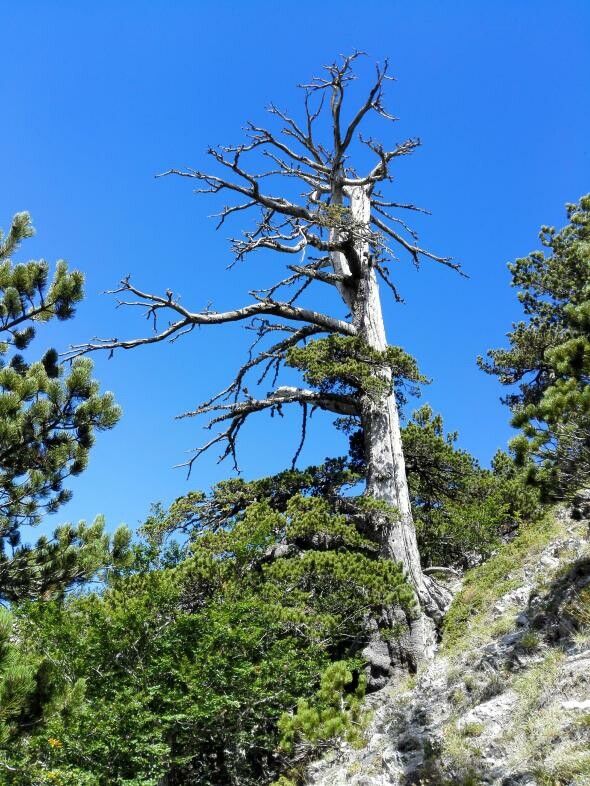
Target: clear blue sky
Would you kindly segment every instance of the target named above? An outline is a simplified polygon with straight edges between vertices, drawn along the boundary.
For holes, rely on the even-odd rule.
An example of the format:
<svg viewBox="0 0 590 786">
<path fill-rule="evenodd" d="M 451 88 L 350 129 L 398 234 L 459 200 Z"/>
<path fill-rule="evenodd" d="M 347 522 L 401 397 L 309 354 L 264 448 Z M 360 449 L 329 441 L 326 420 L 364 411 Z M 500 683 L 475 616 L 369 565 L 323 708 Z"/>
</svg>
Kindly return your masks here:
<svg viewBox="0 0 590 786">
<path fill-rule="evenodd" d="M 460 443 L 485 462 L 510 438 L 507 410 L 499 403 L 500 387 L 476 368 L 475 356 L 499 344 L 519 311 L 505 263 L 536 248 L 539 225 L 564 223 L 563 204 L 589 191 L 590 2 L 544 0 L 445 2 L 268 2 L 155 1 L 49 2 L 3 3 L 0 225 L 6 227 L 14 211 L 30 210 L 39 234 L 23 248 L 25 257 L 64 258 L 87 273 L 87 298 L 74 321 L 42 332 L 38 350 L 52 343 L 60 347 L 96 336 L 138 336 L 147 326 L 138 316 L 115 311 L 111 299 L 99 294 L 130 272 L 137 284 L 158 292 L 172 287 L 195 311 L 211 300 L 217 309 L 246 303 L 248 288 L 271 281 L 270 260 L 264 256 L 228 273 L 228 230 L 217 233 L 207 216 L 220 207 L 219 199 L 192 196 L 190 182 L 178 179 L 155 180 L 153 175 L 172 166 L 204 166 L 207 145 L 240 142 L 243 122 L 265 120 L 264 107 L 272 100 L 297 112 L 299 96 L 294 84 L 307 80 L 340 53 L 363 48 L 373 59 L 389 58 L 398 81 L 388 87 L 388 107 L 401 120 L 387 132 L 389 142 L 419 135 L 424 146 L 401 167 L 391 193 L 400 200 L 415 201 L 434 212 L 420 227 L 423 245 L 461 261 L 470 279 L 425 263 L 418 274 L 408 261 L 396 274 L 407 303 L 386 305 L 389 340 L 416 354 L 424 372 L 435 380 L 422 397 L 444 415 L 447 427 L 460 431 Z M 151 501 L 168 501 L 194 487 L 204 488 L 231 473 L 229 464 L 217 466 L 214 453 L 199 460 L 189 482 L 174 466 L 207 437 L 199 422 L 172 419 L 227 383 L 249 340 L 239 327 L 196 331 L 177 344 L 117 354 L 113 360 L 95 356 L 96 374 L 122 405 L 126 414 L 116 430 L 99 436 L 88 471 L 73 483 L 74 500 L 47 524 L 105 514 L 111 527 L 123 520 L 133 527 L 146 515 Z M 288 463 L 297 441 L 297 423 L 271 421 L 262 415 L 244 433 L 240 456 L 246 478 L 278 471 Z M 301 463 L 340 453 L 344 444 L 325 418 L 316 417 Z"/>
</svg>

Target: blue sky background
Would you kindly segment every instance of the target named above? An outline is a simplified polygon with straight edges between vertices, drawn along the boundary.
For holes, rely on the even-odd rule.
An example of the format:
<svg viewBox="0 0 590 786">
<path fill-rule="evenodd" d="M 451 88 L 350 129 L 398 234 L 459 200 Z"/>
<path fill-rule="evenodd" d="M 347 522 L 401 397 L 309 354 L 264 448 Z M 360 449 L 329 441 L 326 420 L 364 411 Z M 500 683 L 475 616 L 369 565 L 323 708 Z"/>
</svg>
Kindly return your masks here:
<svg viewBox="0 0 590 786">
<path fill-rule="evenodd" d="M 564 224 L 563 204 L 590 190 L 589 143 L 590 4 L 587 0 L 467 2 L 314 2 L 106 1 L 99 3 L 22 0 L 2 7 L 3 36 L 0 225 L 7 227 L 14 211 L 30 210 L 38 232 L 17 258 L 64 258 L 87 274 L 87 298 L 73 322 L 43 328 L 35 350 L 106 336 L 139 335 L 148 328 L 139 315 L 115 311 L 112 300 L 99 294 L 129 272 L 139 286 L 161 293 L 170 286 L 195 311 L 212 301 L 216 310 L 247 303 L 247 290 L 279 278 L 281 260 L 263 254 L 228 273 L 228 235 L 244 227 L 244 215 L 218 234 L 208 216 L 222 206 L 220 198 L 192 196 L 190 181 L 152 176 L 170 167 L 205 167 L 207 145 L 239 142 L 244 121 L 266 122 L 264 108 L 271 100 L 297 114 L 300 100 L 295 84 L 307 80 L 340 53 L 363 48 L 377 61 L 388 57 L 397 80 L 388 87 L 387 106 L 400 122 L 374 130 L 388 143 L 419 135 L 424 147 L 400 164 L 391 197 L 428 207 L 434 215 L 418 223 L 424 246 L 462 261 L 468 280 L 427 262 L 418 273 L 406 259 L 393 271 L 407 303 L 398 306 L 385 295 L 389 340 L 416 355 L 424 372 L 434 380 L 422 398 L 443 414 L 447 427 L 460 431 L 460 444 L 486 463 L 511 434 L 498 383 L 477 370 L 475 356 L 499 344 L 520 312 L 505 263 L 536 248 L 540 224 Z M 197 421 L 173 419 L 227 383 L 245 351 L 249 337 L 237 326 L 197 331 L 176 344 L 117 354 L 113 360 L 94 355 L 96 374 L 106 388 L 114 391 L 126 414 L 117 429 L 99 436 L 88 471 L 73 483 L 74 497 L 46 526 L 105 513 L 110 527 L 122 521 L 134 527 L 156 499 L 168 502 L 192 488 L 205 488 L 231 473 L 229 464 L 218 466 L 214 452 L 200 459 L 187 483 L 184 471 L 172 468 L 208 437 Z M 261 415 L 244 430 L 239 459 L 246 478 L 268 474 L 287 466 L 298 439 L 298 416 L 278 424 Z M 316 416 L 301 464 L 343 452 L 343 442 L 326 417 Z M 367 59 L 360 76 L 369 79 L 371 62 Z"/>
</svg>

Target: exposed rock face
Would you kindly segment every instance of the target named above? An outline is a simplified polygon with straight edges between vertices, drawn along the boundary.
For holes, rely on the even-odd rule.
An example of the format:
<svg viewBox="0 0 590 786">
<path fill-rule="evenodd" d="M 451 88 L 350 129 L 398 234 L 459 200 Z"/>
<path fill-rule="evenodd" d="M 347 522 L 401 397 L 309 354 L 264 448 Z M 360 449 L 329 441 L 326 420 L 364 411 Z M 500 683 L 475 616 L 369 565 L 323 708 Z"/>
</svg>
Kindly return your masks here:
<svg viewBox="0 0 590 786">
<path fill-rule="evenodd" d="M 590 786 L 590 562 L 588 510 L 589 494 L 577 509 L 558 512 L 558 532 L 549 543 L 532 550 L 508 575 L 510 588 L 491 602 L 476 630 L 469 630 L 463 645 L 440 653 L 413 678 L 386 687 L 366 699 L 373 716 L 366 733 L 367 745 L 356 751 L 343 744 L 308 769 L 306 783 L 316 786 L 475 786 L 483 783 L 492 786 Z"/>
</svg>

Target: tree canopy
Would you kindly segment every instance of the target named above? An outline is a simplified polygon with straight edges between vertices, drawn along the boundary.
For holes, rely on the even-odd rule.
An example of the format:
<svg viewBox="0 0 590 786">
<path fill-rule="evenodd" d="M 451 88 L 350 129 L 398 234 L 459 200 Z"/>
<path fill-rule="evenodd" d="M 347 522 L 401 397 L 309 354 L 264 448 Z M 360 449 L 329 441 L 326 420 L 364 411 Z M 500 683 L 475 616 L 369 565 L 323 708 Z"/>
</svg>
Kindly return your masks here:
<svg viewBox="0 0 590 786">
<path fill-rule="evenodd" d="M 561 496 L 575 490 L 590 478 L 590 194 L 566 206 L 568 224 L 558 232 L 554 227 L 542 226 L 540 240 L 546 251 L 535 251 L 511 264 L 512 285 L 519 288 L 518 296 L 527 319 L 514 325 L 508 336 L 510 348 L 490 350 L 488 361 L 478 360 L 483 369 L 497 376 L 503 385 L 519 387 L 504 398 L 513 411 L 513 425 L 523 430 L 522 434 L 511 443 L 521 464 L 531 457 L 530 478 L 544 487 L 547 493 Z"/>
<path fill-rule="evenodd" d="M 72 496 L 65 484 L 68 478 L 80 474 L 86 467 L 95 432 L 112 428 L 120 417 L 120 411 L 111 393 L 100 393 L 98 382 L 92 378 L 92 363 L 86 358 L 75 360 L 68 370 L 59 364 L 56 349 L 50 349 L 38 360 L 31 361 L 23 353 L 31 347 L 39 325 L 52 319 L 69 320 L 74 316 L 76 305 L 82 300 L 84 277 L 80 271 L 71 271 L 62 259 L 51 276 L 49 264 L 43 260 L 15 264 L 11 259 L 21 242 L 34 234 L 29 214 L 23 212 L 16 214 L 5 237 L 0 236 L 0 456 L 0 598 L 15 601 L 24 597 L 62 591 L 67 587 L 86 580 L 105 563 L 110 547 L 100 519 L 92 525 L 65 525 L 57 529 L 52 538 L 42 537 L 35 546 L 21 544 L 21 527 L 38 525 L 44 514 L 56 512 Z M 120 557 L 130 536 L 123 529 L 114 536 L 115 551 Z"/>
</svg>

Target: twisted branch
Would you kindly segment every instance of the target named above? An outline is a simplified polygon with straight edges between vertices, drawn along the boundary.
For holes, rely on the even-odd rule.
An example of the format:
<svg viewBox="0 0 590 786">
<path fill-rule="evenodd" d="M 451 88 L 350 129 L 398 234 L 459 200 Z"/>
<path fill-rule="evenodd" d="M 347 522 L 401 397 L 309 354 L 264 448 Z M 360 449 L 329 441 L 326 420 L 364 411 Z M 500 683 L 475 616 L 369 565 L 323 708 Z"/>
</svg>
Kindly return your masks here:
<svg viewBox="0 0 590 786">
<path fill-rule="evenodd" d="M 417 266 L 423 257 L 461 272 L 458 263 L 419 247 L 417 233 L 394 211 L 428 212 L 410 203 L 388 200 L 377 190 L 379 183 L 392 181 L 391 166 L 396 158 L 414 153 L 421 141 L 411 138 L 388 149 L 372 138 L 364 138 L 358 131 L 370 113 L 390 121 L 396 120 L 383 106 L 383 87 L 389 79 L 388 62 L 376 67 L 376 75 L 364 101 L 346 118 L 344 101 L 347 85 L 354 79 L 353 66 L 364 53 L 357 51 L 324 68 L 324 75 L 300 86 L 304 92 L 304 119 L 300 122 L 272 103 L 267 110 L 281 126 L 277 132 L 249 121 L 245 127 L 246 139 L 243 144 L 212 147 L 207 151 L 217 168 L 214 172 L 171 168 L 156 177 L 174 175 L 195 181 L 197 193 L 224 193 L 233 197 L 216 215 L 218 229 L 231 216 L 254 209 L 259 212 L 254 228 L 231 240 L 235 264 L 258 249 L 266 249 L 290 256 L 301 254 L 300 260 L 286 264 L 288 274 L 274 285 L 249 292 L 253 301 L 239 308 L 218 312 L 209 307 L 195 312 L 185 307 L 170 289 L 163 296 L 139 290 L 127 277 L 110 293 L 118 297 L 118 307 L 141 308 L 154 329 L 149 336 L 127 339 L 98 339 L 71 347 L 66 359 L 99 350 L 129 349 L 166 340 L 175 341 L 198 326 L 240 322 L 257 333 L 246 360 L 226 388 L 184 416 L 211 415 L 208 426 L 230 421 L 227 429 L 198 449 L 186 464 L 189 468 L 202 452 L 217 444 L 224 444 L 222 458 L 232 455 L 236 469 L 235 441 L 247 416 L 264 409 L 280 415 L 282 405 L 297 403 L 303 410 L 302 440 L 294 459 L 301 453 L 309 413 L 318 408 L 339 414 L 358 415 L 357 404 L 350 398 L 283 386 L 258 399 L 251 397 L 245 384 L 250 371 L 258 370 L 257 386 L 270 377 L 274 386 L 290 349 L 322 333 L 357 336 L 354 314 L 364 278 L 373 267 L 398 301 L 402 300 L 386 264 L 396 256 L 387 243 L 405 250 Z M 349 321 L 294 303 L 318 282 L 336 287 L 351 317 Z M 349 204 L 353 190 L 362 188 L 371 199 L 371 218 L 366 225 L 352 219 Z M 377 160 L 367 171 L 359 173 L 350 165 L 349 156 L 354 142 L 364 145 Z M 271 185 L 278 176 L 303 184 L 303 194 L 288 197 L 272 194 Z M 327 148 L 318 141 L 317 124 L 327 115 L 333 143 Z M 260 343 L 276 331 L 288 334 L 267 347 Z M 304 260 L 308 249 L 324 254 L 318 259 Z M 357 249 L 365 244 L 369 251 L 368 259 L 361 259 Z M 283 300 L 276 299 L 277 291 L 289 289 Z M 168 321 L 162 328 L 157 327 L 160 317 Z M 261 160 L 268 163 L 268 168 L 260 168 Z"/>
<path fill-rule="evenodd" d="M 205 428 L 210 429 L 217 424 L 226 421 L 230 421 L 228 428 L 218 434 L 199 448 L 195 449 L 190 459 L 181 465 L 188 467 L 189 475 L 195 461 L 201 454 L 217 444 L 225 443 L 225 447 L 218 459 L 219 463 L 231 455 L 235 471 L 239 472 L 236 453 L 236 437 L 249 415 L 265 410 L 282 415 L 282 409 L 284 405 L 296 403 L 304 407 L 305 417 L 307 417 L 307 407 L 317 408 L 340 415 L 354 416 L 359 414 L 358 404 L 352 396 L 318 392 L 312 390 L 282 386 L 263 399 L 250 398 L 245 401 L 226 403 L 216 403 L 200 406 L 193 410 L 176 417 L 180 419 L 205 414 L 213 415 Z M 295 457 L 301 452 L 301 442 Z"/>
</svg>

